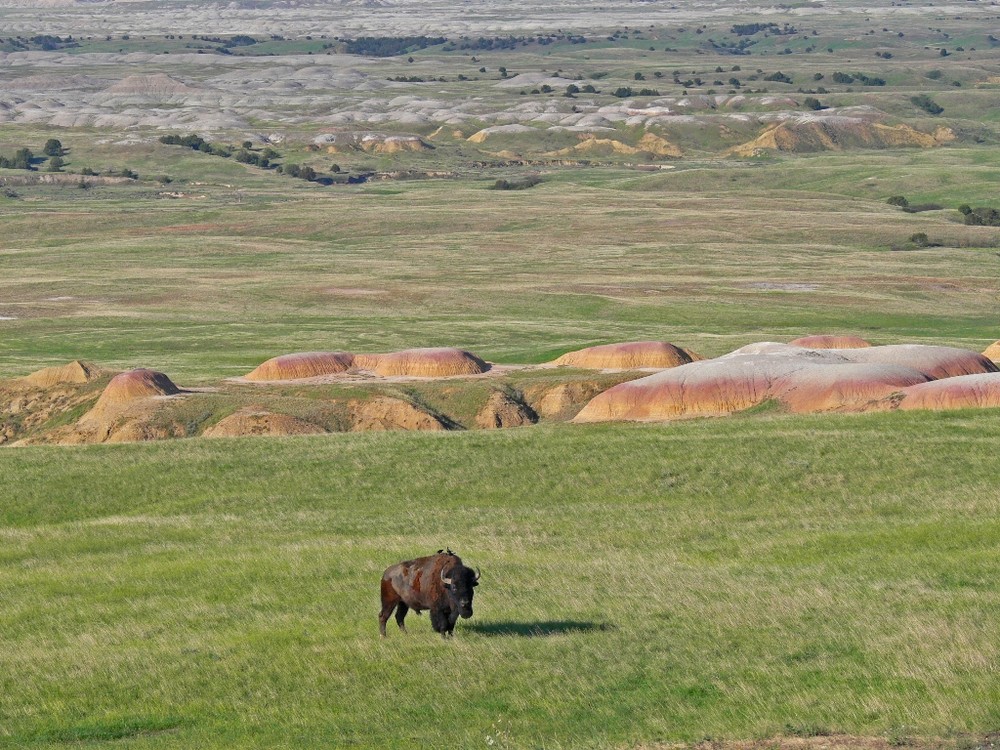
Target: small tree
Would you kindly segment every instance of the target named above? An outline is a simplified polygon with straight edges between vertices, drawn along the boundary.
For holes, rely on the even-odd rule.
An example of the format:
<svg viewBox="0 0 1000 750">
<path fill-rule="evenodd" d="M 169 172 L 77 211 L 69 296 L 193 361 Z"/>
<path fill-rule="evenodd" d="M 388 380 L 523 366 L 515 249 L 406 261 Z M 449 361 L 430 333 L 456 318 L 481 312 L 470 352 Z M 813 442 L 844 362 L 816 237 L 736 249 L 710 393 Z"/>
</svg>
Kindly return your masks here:
<svg viewBox="0 0 1000 750">
<path fill-rule="evenodd" d="M 904 208 L 909 207 L 909 203 L 906 197 L 899 195 L 889 197 L 886 202 L 887 204 Z"/>
<path fill-rule="evenodd" d="M 909 242 L 917 247 L 928 247 L 930 243 L 928 236 L 926 233 L 921 232 L 910 235 Z"/>
<path fill-rule="evenodd" d="M 65 164 L 64 160 L 60 156 L 56 155 L 49 158 L 48 169 L 49 172 L 60 172 Z"/>
<path fill-rule="evenodd" d="M 26 148 L 20 148 L 15 153 L 12 162 L 12 168 L 28 170 L 32 170 L 32 160 L 35 158 L 33 152 Z"/>
<path fill-rule="evenodd" d="M 923 110 L 932 115 L 937 115 L 943 112 L 944 108 L 939 105 L 926 94 L 921 94 L 910 98 L 911 103 Z"/>
<path fill-rule="evenodd" d="M 807 109 L 816 111 L 824 108 L 820 101 L 814 97 L 806 97 L 803 102 L 804 105 Z"/>
<path fill-rule="evenodd" d="M 61 157 L 65 155 L 65 151 L 63 146 L 59 140 L 54 138 L 47 140 L 43 147 L 43 152 L 46 156 L 53 157 Z"/>
</svg>

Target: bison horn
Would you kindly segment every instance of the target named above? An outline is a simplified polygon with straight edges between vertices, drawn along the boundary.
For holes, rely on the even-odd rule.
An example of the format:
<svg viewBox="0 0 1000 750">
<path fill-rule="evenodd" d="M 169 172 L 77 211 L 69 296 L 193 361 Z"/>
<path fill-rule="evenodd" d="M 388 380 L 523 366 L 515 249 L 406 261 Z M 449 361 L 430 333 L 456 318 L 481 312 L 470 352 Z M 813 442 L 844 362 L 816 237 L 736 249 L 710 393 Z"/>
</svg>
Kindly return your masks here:
<svg viewBox="0 0 1000 750">
<path fill-rule="evenodd" d="M 452 584 L 452 580 L 450 577 L 446 577 L 444 571 L 442 571 L 441 574 L 441 578 L 442 582 L 446 585 L 450 585 Z"/>
<path fill-rule="evenodd" d="M 481 573 L 478 567 L 476 569 L 476 575 L 474 580 L 477 582 L 479 581 L 481 574 Z"/>
</svg>

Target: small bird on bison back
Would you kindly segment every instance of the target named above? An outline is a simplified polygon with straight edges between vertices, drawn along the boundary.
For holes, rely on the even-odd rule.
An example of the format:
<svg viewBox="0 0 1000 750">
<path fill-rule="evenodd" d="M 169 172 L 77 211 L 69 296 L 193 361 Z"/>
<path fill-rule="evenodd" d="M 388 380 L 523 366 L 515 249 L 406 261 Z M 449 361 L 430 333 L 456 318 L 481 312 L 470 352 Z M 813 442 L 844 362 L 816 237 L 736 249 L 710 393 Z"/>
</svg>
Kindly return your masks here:
<svg viewBox="0 0 1000 750">
<path fill-rule="evenodd" d="M 478 585 L 480 573 L 465 566 L 457 555 L 449 549 L 439 550 L 436 554 L 398 563 L 387 568 L 383 574 L 381 582 L 381 609 L 379 617 L 380 636 L 386 637 L 386 623 L 395 610 L 396 621 L 401 631 L 406 632 L 404 619 L 410 609 L 419 614 L 424 610 L 429 610 L 433 629 L 444 637 L 452 636 L 458 619 L 472 617 L 474 589 Z"/>
</svg>

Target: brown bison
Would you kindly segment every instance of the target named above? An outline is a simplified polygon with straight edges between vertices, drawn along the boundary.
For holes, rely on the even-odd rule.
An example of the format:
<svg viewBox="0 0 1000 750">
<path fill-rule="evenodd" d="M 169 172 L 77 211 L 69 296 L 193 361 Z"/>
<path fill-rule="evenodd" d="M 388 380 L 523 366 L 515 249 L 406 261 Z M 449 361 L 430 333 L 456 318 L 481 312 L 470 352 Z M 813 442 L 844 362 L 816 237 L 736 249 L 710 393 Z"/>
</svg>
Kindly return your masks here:
<svg viewBox="0 0 1000 750">
<path fill-rule="evenodd" d="M 449 550 L 439 550 L 437 554 L 398 563 L 386 569 L 381 579 L 381 611 L 379 617 L 380 635 L 386 637 L 386 624 L 394 609 L 396 613 L 395 618 L 400 629 L 405 632 L 404 618 L 410 608 L 418 614 L 423 610 L 429 610 L 433 629 L 444 637 L 452 636 L 458 617 L 467 618 L 472 616 L 473 589 L 477 586 L 480 576 L 478 570 L 474 571 L 464 566 L 460 558 Z"/>
</svg>

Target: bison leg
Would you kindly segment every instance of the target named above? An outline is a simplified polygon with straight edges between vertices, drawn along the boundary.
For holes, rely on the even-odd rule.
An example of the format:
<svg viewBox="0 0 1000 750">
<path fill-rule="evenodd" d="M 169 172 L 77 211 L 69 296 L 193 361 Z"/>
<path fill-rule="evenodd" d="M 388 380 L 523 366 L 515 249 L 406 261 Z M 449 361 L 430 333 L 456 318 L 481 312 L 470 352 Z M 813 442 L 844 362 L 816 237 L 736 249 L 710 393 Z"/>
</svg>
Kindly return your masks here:
<svg viewBox="0 0 1000 750">
<path fill-rule="evenodd" d="M 395 618 L 399 628 L 403 632 L 407 632 L 404 622 L 404 619 L 409 609 L 408 605 L 404 602 L 400 600 L 396 611 Z"/>
<path fill-rule="evenodd" d="M 447 625 L 448 621 L 447 610 L 437 609 L 431 609 L 431 619 L 432 627 L 434 631 L 442 634 L 442 636 L 446 636 Z"/>
<path fill-rule="evenodd" d="M 456 612 L 448 612 L 447 618 L 446 629 L 445 635 L 452 636 L 455 626 L 459 618 L 459 614 L 456 610 Z"/>
<path fill-rule="evenodd" d="M 381 596 L 382 606 L 379 618 L 379 628 L 381 637 L 386 637 L 386 624 L 394 609 L 399 605 L 406 608 L 388 580 L 383 580 L 381 584 Z"/>
</svg>

